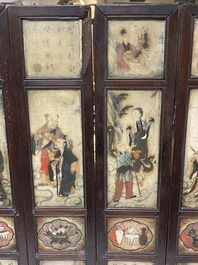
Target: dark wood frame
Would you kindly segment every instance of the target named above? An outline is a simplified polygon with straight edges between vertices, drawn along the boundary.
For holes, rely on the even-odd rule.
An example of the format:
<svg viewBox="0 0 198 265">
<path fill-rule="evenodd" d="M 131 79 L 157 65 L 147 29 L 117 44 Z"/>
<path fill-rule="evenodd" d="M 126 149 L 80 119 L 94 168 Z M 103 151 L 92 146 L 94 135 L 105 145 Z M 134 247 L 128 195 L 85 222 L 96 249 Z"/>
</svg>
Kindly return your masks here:
<svg viewBox="0 0 198 265">
<path fill-rule="evenodd" d="M 16 105 L 15 98 L 14 80 L 11 59 L 10 41 L 9 34 L 8 11 L 6 7 L 0 4 L 0 47 L 1 73 L 0 86 L 2 90 L 4 103 L 5 118 L 9 160 L 12 197 L 12 206 L 6 207 L 0 209 L 0 215 L 3 216 L 12 217 L 14 222 L 15 228 L 14 232 L 16 236 L 16 252 L 6 251 L 0 251 L 0 259 L 9 259 L 18 260 L 19 264 L 27 264 L 27 254 L 26 237 L 24 216 L 23 197 L 22 188 L 21 169 L 20 171 L 21 160 L 19 154 L 19 145 L 17 139 Z"/>
<path fill-rule="evenodd" d="M 34 7 L 6 6 L 0 5 L 0 23 L 1 75 L 0 84 L 3 94 L 5 109 L 6 124 L 13 202 L 13 207 L 1 208 L 0 215 L 14 217 L 17 246 L 17 253 L 0 251 L 0 259 L 15 259 L 19 261 L 19 265 L 38 265 L 40 260 L 85 260 L 87 265 L 96 264 L 96 250 L 98 265 L 106 265 L 108 261 L 119 260 L 146 262 L 152 262 L 159 265 L 166 264 L 174 265 L 178 262 L 197 262 L 198 255 L 177 255 L 178 244 L 179 222 L 180 218 L 197 218 L 197 210 L 181 209 L 181 199 L 183 167 L 184 161 L 187 115 L 190 90 L 198 87 L 198 78 L 190 77 L 193 33 L 193 19 L 198 16 L 198 5 L 184 5 L 180 7 L 173 5 L 97 5 L 94 26 L 95 73 L 96 89 L 95 95 L 96 109 L 96 174 L 94 175 L 93 113 L 91 31 L 90 7 L 67 6 L 45 7 Z M 118 90 L 162 90 L 162 121 L 160 131 L 160 159 L 158 193 L 158 205 L 157 210 L 132 208 L 106 208 L 106 184 L 107 179 L 106 146 L 107 139 L 106 122 L 107 110 L 106 105 L 107 93 L 109 89 Z M 35 208 L 32 172 L 27 95 L 27 90 L 36 90 L 41 89 L 45 90 L 54 89 L 77 89 L 81 90 L 83 115 L 82 116 L 84 154 L 85 198 L 85 208 L 79 209 L 59 207 Z M 83 66 L 81 79 L 25 79 L 21 20 L 24 19 L 56 19 L 83 19 Z M 162 19 L 166 20 L 166 34 L 164 78 L 159 79 L 111 79 L 107 77 L 107 24 L 109 19 Z M 85 217 L 86 231 L 86 250 L 85 254 L 71 253 L 38 252 L 37 245 L 36 218 L 42 216 L 57 217 Z M 138 218 L 156 218 L 158 226 L 157 225 L 156 253 L 147 255 L 130 252 L 124 253 L 113 253 L 107 252 L 107 221 L 109 217 Z M 174 150 L 172 149 L 173 131 L 173 126 L 175 127 L 174 136 Z M 176 115 L 174 121 L 174 109 L 176 103 Z"/>
<path fill-rule="evenodd" d="M 98 244 L 97 249 L 98 264 L 102 265 L 107 264 L 107 260 L 150 261 L 161 265 L 166 263 L 166 248 L 167 228 L 169 208 L 169 202 L 171 175 L 172 129 L 174 113 L 174 103 L 175 95 L 177 51 L 178 25 L 178 11 L 176 5 L 125 5 L 103 6 L 97 5 L 96 10 L 94 27 L 95 66 L 96 98 L 96 170 L 97 184 L 96 182 L 97 196 L 96 214 L 97 240 Z M 116 90 L 133 89 L 138 90 L 145 89 L 151 90 L 162 89 L 162 105 L 161 130 L 159 168 L 158 206 L 157 210 L 127 209 L 129 208 L 119 209 L 107 209 L 105 200 L 106 196 L 106 187 L 105 187 L 107 171 L 106 154 L 106 144 L 107 140 L 106 119 L 107 112 L 106 108 L 106 91 L 111 88 Z M 163 19 L 167 21 L 166 28 L 165 63 L 164 74 L 164 78 L 160 79 L 107 79 L 107 24 L 109 19 L 145 19 Z M 158 219 L 158 223 L 156 251 L 155 255 L 142 255 L 130 252 L 124 253 L 107 253 L 107 233 L 106 218 L 109 217 L 152 217 Z"/>
<path fill-rule="evenodd" d="M 77 6 L 29 7 L 11 6 L 8 9 L 13 66 L 15 77 L 16 101 L 19 102 L 18 107 L 17 119 L 18 129 L 18 137 L 20 144 L 20 158 L 23 162 L 22 169 L 22 181 L 21 186 L 23 186 L 24 206 L 27 236 L 27 244 L 29 259 L 29 264 L 34 265 L 38 264 L 38 260 L 86 260 L 88 265 L 95 265 L 95 195 L 89 191 L 94 191 L 94 173 L 93 150 L 93 118 L 92 95 L 92 67 L 90 7 L 86 6 L 81 7 Z M 60 207 L 35 208 L 34 201 L 34 195 L 32 175 L 31 154 L 31 148 L 29 130 L 29 124 L 27 100 L 27 90 L 41 89 L 45 90 L 52 89 L 57 89 L 57 94 L 59 89 L 78 89 L 81 91 L 83 146 L 83 159 L 85 198 L 85 208 L 79 209 Z M 83 55 L 82 62 L 82 74 L 81 78 L 75 79 L 26 79 L 24 72 L 23 44 L 22 41 L 22 30 L 21 23 L 22 19 L 55 20 L 64 19 L 68 20 L 77 19 L 82 19 L 83 24 L 82 55 Z M 46 253 L 42 252 L 38 252 L 36 234 L 36 217 L 40 216 L 53 216 L 57 217 L 64 216 L 80 216 L 85 218 L 86 249 L 84 254 L 76 253 L 70 253 L 50 252 Z"/>
<path fill-rule="evenodd" d="M 190 90 L 198 87 L 198 78 L 191 77 L 192 46 L 193 42 L 194 18 L 198 16 L 198 5 L 189 5 L 191 4 L 181 6 L 180 34 L 178 61 L 178 81 L 177 88 L 176 109 L 175 122 L 173 162 L 172 181 L 172 187 L 170 205 L 170 211 L 169 236 L 167 252 L 167 263 L 171 265 L 176 264 L 176 262 L 197 262 L 198 258 L 198 254 L 189 255 L 179 254 L 177 253 L 179 236 L 179 222 L 181 218 L 197 218 L 197 209 L 181 208 L 181 204 L 183 185 L 184 162 L 185 154 L 185 148 L 187 124 L 189 97 Z"/>
</svg>

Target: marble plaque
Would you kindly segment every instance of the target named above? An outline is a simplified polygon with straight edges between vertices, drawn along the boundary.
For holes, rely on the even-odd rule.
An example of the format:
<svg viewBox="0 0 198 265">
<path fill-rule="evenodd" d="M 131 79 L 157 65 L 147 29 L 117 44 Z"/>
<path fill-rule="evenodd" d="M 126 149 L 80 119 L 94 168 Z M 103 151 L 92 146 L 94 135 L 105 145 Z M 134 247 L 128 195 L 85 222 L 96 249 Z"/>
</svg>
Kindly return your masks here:
<svg viewBox="0 0 198 265">
<path fill-rule="evenodd" d="M 192 77 L 197 77 L 198 75 L 198 49 L 197 45 L 198 37 L 198 20 L 196 17 L 194 20 L 194 28 L 193 41 L 192 56 L 191 73 Z"/>
<path fill-rule="evenodd" d="M 38 243 L 39 251 L 48 251 L 81 252 L 85 252 L 85 229 L 84 218 L 76 217 L 66 217 L 68 218 L 63 217 L 59 218 L 51 217 L 45 217 L 41 218 L 37 218 Z"/>
<path fill-rule="evenodd" d="M 132 78 L 162 78 L 164 71 L 164 61 L 165 39 L 165 21 L 161 20 L 110 20 L 108 23 L 108 57 L 107 61 L 108 69 L 108 77 L 111 78 L 131 79 Z"/>
<path fill-rule="evenodd" d="M 16 260 L 0 260 L 0 265 L 18 265 L 18 261 Z"/>
<path fill-rule="evenodd" d="M 24 48 L 25 68 L 26 78 L 78 78 L 81 76 L 82 62 L 82 20 L 63 21 L 65 20 L 60 21 L 50 20 L 46 21 L 32 20 L 23 20 L 23 34 Z"/>
<path fill-rule="evenodd" d="M 108 230 L 108 252 L 127 252 L 131 251 L 139 253 L 150 254 L 155 251 L 155 245 L 156 223 L 156 219 L 152 218 L 135 218 L 131 219 L 117 218 L 108 218 L 107 222 Z"/>
<path fill-rule="evenodd" d="M 7 142 L 6 131 L 5 118 L 3 100 L 2 90 L 0 90 L 0 207 L 4 207 L 11 206 L 12 204 L 11 184 L 10 179 L 9 160 Z"/>
<path fill-rule="evenodd" d="M 81 92 L 78 90 L 34 90 L 28 91 L 28 97 L 30 124 L 30 131 L 32 146 L 32 153 L 33 171 L 35 198 L 35 202 L 37 207 L 54 206 L 83 207 L 84 203 L 83 175 L 82 138 L 81 104 Z"/>
<path fill-rule="evenodd" d="M 184 262 L 180 263 L 177 263 L 177 265 L 198 265 L 197 261 L 196 263 L 194 262 L 192 262 L 194 263 L 190 262 Z"/>
<path fill-rule="evenodd" d="M 16 240 L 15 233 L 14 222 L 14 218 L 10 217 L 0 217 L 0 252 L 9 251 L 15 251 L 16 249 Z"/>
<path fill-rule="evenodd" d="M 49 261 L 41 261 L 40 260 L 39 265 L 84 265 L 86 264 L 85 261 L 70 261 L 72 260 L 68 261 L 64 260 L 66 261 L 51 261 L 47 260 Z"/>
<path fill-rule="evenodd" d="M 184 164 L 183 183 L 182 206 L 184 208 L 197 208 L 198 206 L 198 182 L 197 184 L 198 178 L 198 138 L 197 134 L 198 126 L 198 89 L 191 89 L 190 92 L 189 102 L 188 109 L 188 113 L 186 131 L 185 157 Z"/>
<path fill-rule="evenodd" d="M 198 254 L 198 219 L 192 218 L 182 218 L 180 221 L 179 239 L 178 244 L 178 250 L 179 254 Z"/>
<path fill-rule="evenodd" d="M 135 261 L 108 261 L 108 263 L 106 264 L 111 265 L 154 265 L 154 263 L 152 262 L 144 262 L 146 261 L 141 262 Z"/>
<path fill-rule="evenodd" d="M 108 207 L 142 207 L 157 208 L 158 178 L 159 150 L 161 107 L 161 91 L 155 91 L 137 90 L 133 91 L 125 90 L 112 90 L 108 92 L 107 121 L 107 160 L 108 164 L 107 193 Z"/>
</svg>

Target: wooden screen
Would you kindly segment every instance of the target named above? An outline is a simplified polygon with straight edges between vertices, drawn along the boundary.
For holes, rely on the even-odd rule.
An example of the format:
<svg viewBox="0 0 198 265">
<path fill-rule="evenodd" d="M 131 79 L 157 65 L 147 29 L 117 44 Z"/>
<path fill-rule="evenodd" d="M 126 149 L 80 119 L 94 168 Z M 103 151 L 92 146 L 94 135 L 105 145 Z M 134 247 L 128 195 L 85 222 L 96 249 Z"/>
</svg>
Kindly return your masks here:
<svg viewBox="0 0 198 265">
<path fill-rule="evenodd" d="M 9 17 L 10 31 L 17 104 L 18 140 L 20 144 L 20 154 L 22 173 L 22 180 L 29 260 L 29 264 L 47 265 L 76 265 L 95 264 L 95 213 L 93 159 L 93 128 L 92 87 L 92 69 L 90 11 L 89 7 L 70 6 L 64 7 L 16 7 L 9 7 Z"/>
<path fill-rule="evenodd" d="M 165 264 L 166 254 L 168 211 L 168 203 L 170 187 L 171 172 L 172 132 L 174 105 L 176 73 L 178 12 L 176 7 L 172 5 L 161 6 L 153 5 L 137 5 L 96 6 L 94 29 L 95 62 L 96 98 L 96 154 L 97 202 L 96 206 L 97 236 L 97 250 L 98 264 L 112 265 L 129 264 L 145 265 Z"/>
<path fill-rule="evenodd" d="M 27 257 L 26 236 L 23 209 L 22 182 L 20 168 L 22 161 L 19 155 L 19 147 L 17 139 L 16 107 L 15 102 L 15 98 L 13 78 L 9 40 L 9 35 L 7 9 L 1 5 L 0 8 L 0 264 L 5 265 L 10 265 L 27 264 Z"/>
<path fill-rule="evenodd" d="M 197 60 L 198 12 L 198 5 L 186 5 L 181 7 L 180 34 L 178 70 L 178 88 L 176 106 L 175 139 L 173 158 L 173 175 L 170 216 L 169 239 L 167 258 L 167 263 L 177 265 L 194 265 L 198 264 L 198 253 L 197 236 L 198 220 L 197 216 L 198 212 L 197 195 L 197 152 L 198 148 L 197 143 L 197 107 L 198 83 Z"/>
</svg>

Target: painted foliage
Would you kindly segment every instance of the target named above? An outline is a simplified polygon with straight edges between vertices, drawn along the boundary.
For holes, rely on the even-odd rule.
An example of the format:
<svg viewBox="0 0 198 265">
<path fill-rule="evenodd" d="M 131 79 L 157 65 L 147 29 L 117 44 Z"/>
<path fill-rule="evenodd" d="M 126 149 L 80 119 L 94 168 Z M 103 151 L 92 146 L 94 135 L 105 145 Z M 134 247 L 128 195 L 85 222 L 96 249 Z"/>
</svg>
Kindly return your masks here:
<svg viewBox="0 0 198 265">
<path fill-rule="evenodd" d="M 67 218 L 60 218 L 62 219 L 54 218 L 37 218 L 37 222 L 38 238 L 39 249 L 43 251 L 65 251 L 74 252 L 78 251 L 80 252 L 84 252 L 85 244 L 85 236 L 84 219 L 76 217 L 75 218 L 69 217 Z"/>
<path fill-rule="evenodd" d="M 152 253 L 154 250 L 155 242 L 155 238 L 156 220 L 148 218 L 146 219 L 142 218 L 128 219 L 125 220 L 121 218 L 109 218 L 108 221 L 108 252 L 121 252 L 132 251 L 144 253 Z"/>
<path fill-rule="evenodd" d="M 5 117 L 4 112 L 3 99 L 2 90 L 0 90 L 0 207 L 9 206 L 11 206 L 12 201 L 11 188 L 10 178 L 9 163 L 8 151 L 6 134 Z"/>
<path fill-rule="evenodd" d="M 198 102 L 197 104 L 198 96 L 198 89 L 194 89 L 190 91 L 190 93 L 188 111 L 186 138 L 185 151 L 184 169 L 183 178 L 183 186 L 182 203 L 182 207 L 193 208 L 197 208 L 198 206 L 198 182 L 197 184 L 198 178 L 198 137 L 197 132 L 198 128 L 198 115 L 197 117 L 198 111 Z"/>
<path fill-rule="evenodd" d="M 156 91 L 136 90 L 132 91 L 128 90 L 116 91 L 108 91 L 107 128 L 107 148 L 108 152 L 107 157 L 108 166 L 107 193 L 108 207 L 144 207 L 157 208 L 158 174 L 159 148 L 159 139 L 161 107 L 161 91 Z"/>
<path fill-rule="evenodd" d="M 79 78 L 81 74 L 82 62 L 82 21 L 77 20 L 67 21 L 62 20 L 57 21 L 53 20 L 43 21 L 23 20 L 23 30 L 24 50 L 25 64 L 26 74 L 27 78 Z"/>
<path fill-rule="evenodd" d="M 38 90 L 36 91 L 29 91 L 28 96 L 30 123 L 30 129 L 32 145 L 32 153 L 33 171 L 35 198 L 36 206 L 58 206 L 83 207 L 84 203 L 83 176 L 82 139 L 81 108 L 81 96 L 80 91 L 64 90 L 50 90 L 46 91 Z"/>
<path fill-rule="evenodd" d="M 112 20 L 108 22 L 108 77 L 113 78 L 163 78 L 164 54 L 165 26 L 165 21 L 159 20 Z"/>
</svg>

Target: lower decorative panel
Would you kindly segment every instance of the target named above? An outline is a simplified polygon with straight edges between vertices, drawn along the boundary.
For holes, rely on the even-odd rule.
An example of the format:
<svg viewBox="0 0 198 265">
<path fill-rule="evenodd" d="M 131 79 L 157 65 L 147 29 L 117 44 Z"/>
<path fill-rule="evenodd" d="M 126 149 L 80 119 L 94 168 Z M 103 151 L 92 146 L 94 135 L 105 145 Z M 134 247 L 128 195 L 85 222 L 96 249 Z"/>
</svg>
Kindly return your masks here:
<svg viewBox="0 0 198 265">
<path fill-rule="evenodd" d="M 156 219 L 152 218 L 135 218 L 131 219 L 115 218 L 108 218 L 108 252 L 122 252 L 131 251 L 140 253 L 153 253 L 155 250 Z M 140 264 L 142 263 L 137 263 Z"/>
<path fill-rule="evenodd" d="M 179 244 L 178 242 L 178 252 L 181 254 L 198 254 L 198 219 L 192 218 L 182 218 L 180 221 Z"/>
<path fill-rule="evenodd" d="M 12 251 L 16 250 L 16 242 L 14 224 L 14 218 L 10 217 L 0 217 L 0 252 L 7 251 Z M 3 265 L 8 263 L 2 263 Z M 1 265 L 1 262 L 0 264 Z"/>
<path fill-rule="evenodd" d="M 41 218 L 37 218 L 38 243 L 39 251 L 58 251 L 79 252 L 85 252 L 85 231 L 84 218 L 78 217 L 59 218 L 55 217 L 43 217 Z M 55 264 L 57 263 L 52 263 Z"/>
</svg>

